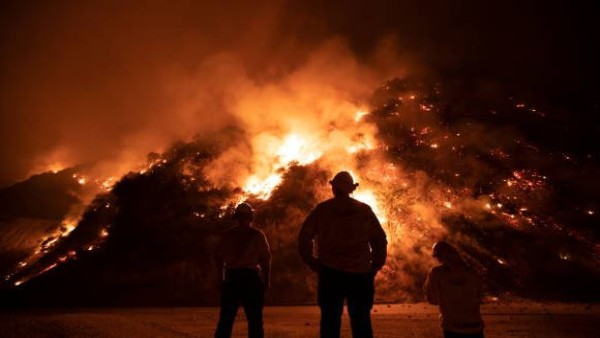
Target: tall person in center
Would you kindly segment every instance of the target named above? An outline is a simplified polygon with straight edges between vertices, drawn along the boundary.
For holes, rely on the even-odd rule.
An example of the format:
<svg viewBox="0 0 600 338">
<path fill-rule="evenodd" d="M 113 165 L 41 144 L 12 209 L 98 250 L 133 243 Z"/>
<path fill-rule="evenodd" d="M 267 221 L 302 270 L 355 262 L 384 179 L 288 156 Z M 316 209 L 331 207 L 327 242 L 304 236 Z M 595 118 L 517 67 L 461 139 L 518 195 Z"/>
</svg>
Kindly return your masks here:
<svg viewBox="0 0 600 338">
<path fill-rule="evenodd" d="M 336 174 L 330 182 L 334 197 L 317 205 L 303 223 L 299 235 L 299 251 L 304 262 L 314 271 L 318 273 L 318 303 L 321 313 L 320 338 L 339 338 L 344 303 L 346 299 L 353 338 L 373 338 L 373 333 L 370 316 L 374 300 L 374 282 L 375 276 L 385 263 L 387 255 L 387 242 L 386 235 L 379 221 L 370 206 L 355 199 L 350 196 L 358 186 L 348 172 L 343 171 Z"/>
</svg>

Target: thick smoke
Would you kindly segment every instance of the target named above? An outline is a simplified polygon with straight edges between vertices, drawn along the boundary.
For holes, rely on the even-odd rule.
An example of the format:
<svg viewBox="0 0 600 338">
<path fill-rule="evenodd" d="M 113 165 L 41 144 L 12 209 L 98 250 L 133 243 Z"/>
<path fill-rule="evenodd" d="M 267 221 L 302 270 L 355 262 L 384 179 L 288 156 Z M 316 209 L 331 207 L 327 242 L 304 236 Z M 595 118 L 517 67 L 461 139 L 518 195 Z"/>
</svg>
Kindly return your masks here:
<svg viewBox="0 0 600 338">
<path fill-rule="evenodd" d="M 75 3 L 65 1 L 42 4 L 24 3 L 4 5 L 2 35 L 2 149 L 3 167 L 0 182 L 4 185 L 33 173 L 59 169 L 81 163 L 100 162 L 99 171 L 106 175 L 123 173 L 142 162 L 148 152 L 163 150 L 175 140 L 188 139 L 204 130 L 215 130 L 231 122 L 231 118 L 222 107 L 221 88 L 236 84 L 228 75 L 227 68 L 243 62 L 242 67 L 264 67 L 269 64 L 265 50 L 276 52 L 273 45 L 282 6 L 275 3 L 260 5 L 239 3 L 226 8 L 210 2 L 183 1 L 169 4 L 159 1 L 123 2 L 118 1 Z M 223 53 L 227 57 L 214 56 Z"/>
<path fill-rule="evenodd" d="M 108 176 L 124 173 L 142 161 L 148 152 L 162 150 L 174 140 L 188 140 L 195 134 L 229 125 L 232 121 L 230 99 L 222 96 L 226 87 L 268 84 L 280 78 L 315 56 L 323 42 L 339 36 L 350 49 L 339 48 L 343 61 L 349 52 L 358 55 L 357 64 L 336 63 L 336 54 L 326 58 L 337 72 L 330 81 L 346 80 L 345 90 L 362 92 L 358 82 L 368 85 L 373 78 L 364 75 L 363 64 L 375 62 L 386 66 L 378 73 L 380 80 L 399 75 L 397 69 L 425 70 L 452 76 L 487 77 L 524 87 L 546 89 L 547 85 L 581 78 L 586 86 L 597 71 L 597 62 L 581 62 L 598 59 L 584 48 L 593 29 L 587 29 L 587 20 L 576 20 L 585 13 L 596 13 L 592 8 L 546 5 L 541 8 L 534 3 L 481 4 L 477 0 L 456 5 L 441 1 L 363 2 L 336 4 L 306 1 L 229 2 L 226 6 L 217 1 L 88 1 L 84 2 L 58 1 L 43 4 L 23 1 L 3 1 L 0 24 L 1 127 L 0 154 L 4 164 L 0 176 L 1 187 L 32 174 L 89 162 L 99 163 L 98 172 Z M 378 49 L 382 40 L 402 48 L 402 59 Z M 557 31 L 551 42 L 543 37 Z M 315 67 L 312 76 L 324 79 Z M 299 89 L 293 83 L 286 90 Z M 596 68 L 582 70 L 590 64 Z"/>
</svg>

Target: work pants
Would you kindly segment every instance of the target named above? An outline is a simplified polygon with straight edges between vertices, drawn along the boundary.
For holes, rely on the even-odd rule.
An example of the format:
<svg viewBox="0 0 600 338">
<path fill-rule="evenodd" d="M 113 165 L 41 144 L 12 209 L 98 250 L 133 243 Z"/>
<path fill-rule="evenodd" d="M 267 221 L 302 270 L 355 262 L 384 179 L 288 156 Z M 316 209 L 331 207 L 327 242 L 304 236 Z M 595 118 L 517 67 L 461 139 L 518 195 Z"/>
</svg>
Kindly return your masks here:
<svg viewBox="0 0 600 338">
<path fill-rule="evenodd" d="M 263 321 L 264 293 L 264 285 L 257 269 L 226 269 L 225 276 L 221 290 L 221 300 L 219 320 L 215 334 L 215 338 L 230 338 L 233 326 L 238 309 L 240 305 L 243 307 L 248 324 L 248 338 L 264 338 Z"/>
<path fill-rule="evenodd" d="M 370 314 L 373 305 L 374 297 L 374 273 L 350 273 L 326 267 L 321 267 L 318 276 L 318 303 L 321 310 L 321 317 L 320 338 L 339 338 L 340 334 L 341 318 L 343 311 L 344 300 L 346 300 L 350 321 L 353 338 L 373 338 Z"/>
</svg>

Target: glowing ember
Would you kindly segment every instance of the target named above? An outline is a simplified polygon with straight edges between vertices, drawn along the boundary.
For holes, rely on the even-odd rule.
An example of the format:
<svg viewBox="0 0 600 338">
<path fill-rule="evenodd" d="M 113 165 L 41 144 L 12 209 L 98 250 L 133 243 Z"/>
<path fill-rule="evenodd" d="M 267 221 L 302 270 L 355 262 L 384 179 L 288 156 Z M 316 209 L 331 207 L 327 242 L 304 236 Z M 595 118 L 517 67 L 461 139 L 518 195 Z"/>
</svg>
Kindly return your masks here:
<svg viewBox="0 0 600 338">
<path fill-rule="evenodd" d="M 109 231 L 108 233 L 107 229 L 102 229 L 100 233 L 100 236 L 104 238 L 109 236 Z"/>
<path fill-rule="evenodd" d="M 559 256 L 561 260 L 570 260 L 570 258 L 571 258 L 569 254 L 565 253 L 559 253 Z"/>
</svg>

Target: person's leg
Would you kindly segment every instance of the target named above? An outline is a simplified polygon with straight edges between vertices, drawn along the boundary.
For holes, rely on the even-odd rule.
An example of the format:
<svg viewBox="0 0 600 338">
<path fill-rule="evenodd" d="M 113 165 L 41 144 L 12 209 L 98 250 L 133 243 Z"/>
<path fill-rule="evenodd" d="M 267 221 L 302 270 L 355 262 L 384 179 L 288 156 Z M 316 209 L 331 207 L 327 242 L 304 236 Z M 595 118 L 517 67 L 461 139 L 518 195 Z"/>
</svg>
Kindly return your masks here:
<svg viewBox="0 0 600 338">
<path fill-rule="evenodd" d="M 353 338 L 372 338 L 373 336 L 370 314 L 373 305 L 374 297 L 374 274 L 370 273 L 364 274 L 348 274 L 347 280 L 349 284 L 348 291 L 348 311 L 350 318 L 352 333 Z"/>
<path fill-rule="evenodd" d="M 263 319 L 264 297 L 264 288 L 258 273 L 254 274 L 250 273 L 247 278 L 242 295 L 241 296 L 242 303 L 248 324 L 248 338 L 264 338 Z"/>
<path fill-rule="evenodd" d="M 237 311 L 239 306 L 239 301 L 235 285 L 229 280 L 225 280 L 221 286 L 220 309 L 220 314 L 215 334 L 215 338 L 230 338 Z"/>
<path fill-rule="evenodd" d="M 341 317 L 343 310 L 344 297 L 345 293 L 344 281 L 340 272 L 326 267 L 322 267 L 319 272 L 318 287 L 318 303 L 321 311 L 320 338 L 340 338 Z"/>
</svg>

